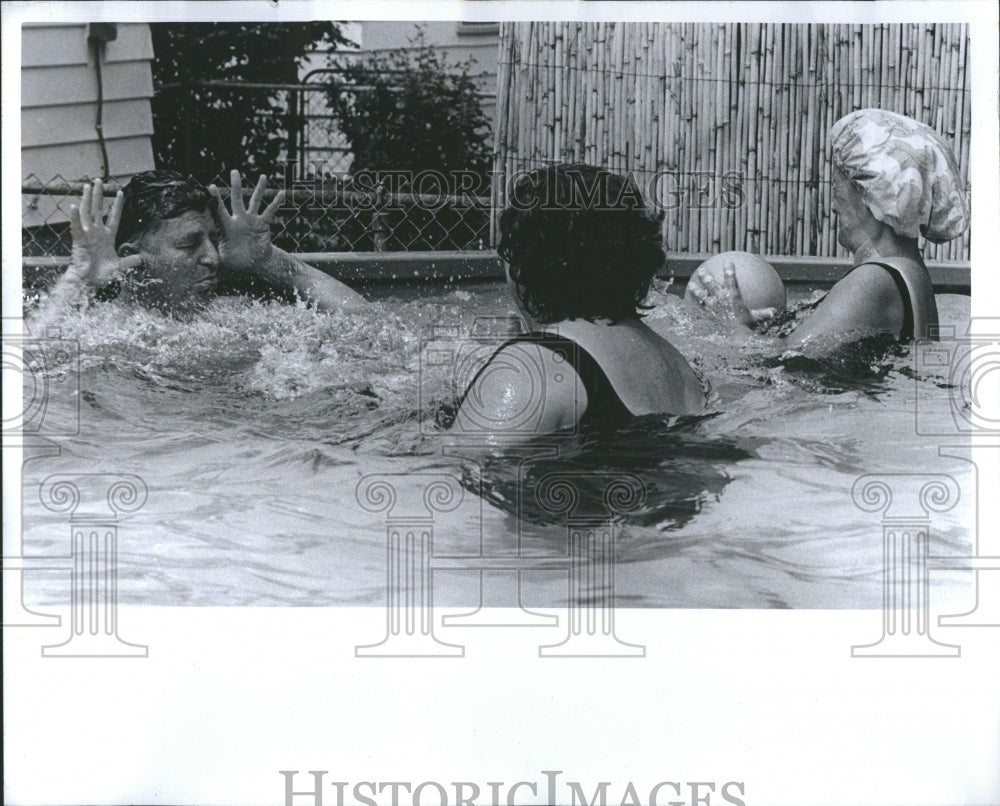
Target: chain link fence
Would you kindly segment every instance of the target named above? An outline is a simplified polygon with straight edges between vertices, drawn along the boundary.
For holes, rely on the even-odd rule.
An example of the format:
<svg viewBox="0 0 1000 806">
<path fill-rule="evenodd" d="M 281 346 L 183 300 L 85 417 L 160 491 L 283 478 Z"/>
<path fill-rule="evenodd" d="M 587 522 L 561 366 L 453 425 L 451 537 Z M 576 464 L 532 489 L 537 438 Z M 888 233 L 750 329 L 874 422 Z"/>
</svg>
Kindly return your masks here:
<svg viewBox="0 0 1000 806">
<path fill-rule="evenodd" d="M 324 174 L 286 183 L 279 177 L 271 177 L 264 199 L 269 201 L 284 186 L 287 198 L 278 212 L 278 222 L 272 232 L 274 243 L 289 252 L 404 251 L 476 250 L 489 247 L 490 199 L 477 196 L 407 192 L 405 183 L 380 181 L 379 172 L 366 173 L 363 184 L 349 176 Z M 22 184 L 22 254 L 26 257 L 69 256 L 71 242 L 68 223 L 69 207 L 75 203 L 88 180 L 69 180 L 58 174 L 44 181 L 34 174 L 25 177 Z M 107 208 L 122 183 L 113 177 L 105 181 Z M 215 176 L 204 183 L 219 185 L 226 199 L 229 177 Z M 244 197 L 248 200 L 255 177 L 244 178 Z"/>
<path fill-rule="evenodd" d="M 274 244 L 290 252 L 449 251 L 489 248 L 491 199 L 489 187 L 463 193 L 447 175 L 413 176 L 390 170 L 351 174 L 352 153 L 330 110 L 325 84 L 259 85 L 218 82 L 200 82 L 214 94 L 231 93 L 239 99 L 245 127 L 262 126 L 273 132 L 274 152 L 262 158 L 244 152 L 240 138 L 220 134 L 217 159 L 244 171 L 244 194 L 247 199 L 259 175 L 257 165 L 269 170 L 267 201 L 283 188 L 287 196 L 272 232 Z M 70 255 L 69 209 L 91 178 L 32 174 L 22 177 L 22 253 L 28 265 L 37 265 Z M 186 154 L 182 143 L 177 151 L 179 164 L 166 166 L 192 175 L 204 185 L 215 184 L 228 196 L 229 175 L 202 175 L 198 170 L 198 154 Z M 180 115 L 202 115 L 201 124 L 223 125 L 212 116 L 233 117 L 233 109 L 187 107 L 179 100 L 175 108 Z M 106 208 L 128 176 L 106 178 Z M 189 86 L 161 88 L 158 92 L 190 93 Z"/>
</svg>

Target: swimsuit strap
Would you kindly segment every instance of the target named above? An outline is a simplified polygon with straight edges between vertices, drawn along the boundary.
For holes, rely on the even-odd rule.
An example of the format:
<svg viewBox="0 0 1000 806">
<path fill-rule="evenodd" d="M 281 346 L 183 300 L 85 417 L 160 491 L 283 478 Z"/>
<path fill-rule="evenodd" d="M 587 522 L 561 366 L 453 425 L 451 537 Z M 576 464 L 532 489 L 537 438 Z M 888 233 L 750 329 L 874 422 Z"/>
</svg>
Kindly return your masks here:
<svg viewBox="0 0 1000 806">
<path fill-rule="evenodd" d="M 875 263 L 888 272 L 892 278 L 902 299 L 904 310 L 903 323 L 901 333 L 901 338 L 912 338 L 915 331 L 914 326 L 914 311 L 911 293 L 902 275 L 893 268 L 882 263 Z"/>
<path fill-rule="evenodd" d="M 926 270 L 917 262 L 907 258 L 897 257 L 891 257 L 878 260 L 869 260 L 851 269 L 852 271 L 862 265 L 869 264 L 878 266 L 888 272 L 897 286 L 904 306 L 904 323 L 900 338 L 906 340 L 916 338 L 933 338 L 938 322 L 937 311 L 932 285 Z"/>
<path fill-rule="evenodd" d="M 634 416 L 621 400 L 604 371 L 590 353 L 570 339 L 543 332 L 532 332 L 514 337 L 502 343 L 494 352 L 488 361 L 476 374 L 459 400 L 459 408 L 480 377 L 500 352 L 509 346 L 521 343 L 533 344 L 556 353 L 576 372 L 587 394 L 587 406 L 580 419 L 580 424 L 598 422 L 602 424 L 622 422 Z"/>
</svg>

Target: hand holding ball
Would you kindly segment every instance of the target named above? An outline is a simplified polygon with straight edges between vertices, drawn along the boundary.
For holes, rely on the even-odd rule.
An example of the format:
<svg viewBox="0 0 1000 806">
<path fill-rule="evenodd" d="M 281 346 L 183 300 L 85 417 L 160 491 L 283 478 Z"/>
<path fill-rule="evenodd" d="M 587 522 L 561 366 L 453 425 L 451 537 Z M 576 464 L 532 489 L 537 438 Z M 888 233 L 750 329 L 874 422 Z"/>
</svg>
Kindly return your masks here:
<svg viewBox="0 0 1000 806">
<path fill-rule="evenodd" d="M 755 318 L 764 318 L 768 309 L 770 316 L 785 308 L 786 294 L 782 280 L 774 268 L 759 256 L 739 251 L 730 251 L 713 256 L 700 265 L 685 291 L 685 299 L 697 305 L 706 301 L 705 289 L 725 288 L 725 267 L 730 263 L 735 270 L 735 279 L 742 301 Z M 696 277 L 701 282 L 694 282 Z"/>
</svg>

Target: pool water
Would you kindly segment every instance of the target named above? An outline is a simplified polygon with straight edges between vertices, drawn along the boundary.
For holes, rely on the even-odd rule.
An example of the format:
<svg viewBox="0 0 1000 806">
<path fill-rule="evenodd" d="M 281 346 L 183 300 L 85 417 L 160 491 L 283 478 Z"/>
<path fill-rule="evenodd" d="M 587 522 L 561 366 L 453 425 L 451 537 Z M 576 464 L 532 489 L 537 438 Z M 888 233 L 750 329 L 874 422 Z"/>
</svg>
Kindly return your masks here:
<svg viewBox="0 0 1000 806">
<path fill-rule="evenodd" d="M 554 473 L 576 478 L 579 513 L 601 515 L 607 481 L 639 479 L 641 498 L 616 523 L 615 596 L 626 607 L 825 608 L 879 607 L 882 600 L 882 517 L 855 506 L 850 489 L 864 473 L 950 473 L 964 494 L 959 506 L 932 517 L 930 554 L 970 554 L 973 497 L 969 463 L 937 452 L 942 439 L 917 435 L 915 412 L 946 430 L 952 414 L 946 376 L 914 375 L 909 348 L 854 354 L 828 362 L 764 360 L 775 352 L 755 338 L 737 342 L 688 309 L 664 286 L 653 291 L 648 318 L 707 376 L 714 390 L 709 416 L 678 421 L 667 417 L 642 418 L 616 433 L 593 432 L 531 445 L 516 454 L 486 456 L 448 447 L 434 422 L 460 382 L 454 361 L 441 360 L 441 341 L 462 345 L 484 322 L 505 321 L 512 311 L 500 284 L 378 292 L 376 315 L 320 314 L 303 307 L 222 297 L 189 322 L 106 303 L 61 319 L 61 337 L 79 346 L 79 379 L 69 365 L 54 367 L 45 425 L 56 432 L 79 419 L 79 434 L 54 438 L 60 455 L 27 449 L 23 475 L 24 555 L 65 555 L 69 549 L 68 517 L 41 506 L 38 485 L 52 473 L 136 473 L 149 488 L 148 503 L 119 524 L 119 602 L 164 605 L 382 605 L 386 597 L 386 513 L 365 498 L 364 483 L 387 479 L 399 507 L 415 505 L 435 479 L 453 480 L 452 499 L 433 513 L 434 552 L 454 558 L 475 554 L 557 558 L 567 552 L 567 522 L 530 493 Z M 561 606 L 570 598 L 564 562 L 522 573 L 522 602 L 527 606 Z M 483 580 L 472 564 L 454 560 L 450 569 L 435 571 L 435 603 L 476 606 Z M 65 604 L 69 587 L 64 571 L 25 571 L 25 601 L 30 605 Z M 968 574 L 933 573 L 932 596 L 958 613 L 969 601 Z M 940 319 L 964 332 L 969 315 L 968 297 L 939 296 Z"/>
</svg>

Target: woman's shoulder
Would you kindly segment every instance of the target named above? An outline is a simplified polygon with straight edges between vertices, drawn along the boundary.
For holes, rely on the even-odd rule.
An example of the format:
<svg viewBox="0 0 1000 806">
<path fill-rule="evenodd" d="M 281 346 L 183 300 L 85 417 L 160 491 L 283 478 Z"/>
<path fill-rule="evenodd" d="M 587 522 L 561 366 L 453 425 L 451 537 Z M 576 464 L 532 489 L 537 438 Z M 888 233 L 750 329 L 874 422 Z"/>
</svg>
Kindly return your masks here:
<svg viewBox="0 0 1000 806">
<path fill-rule="evenodd" d="M 903 324 L 899 336 L 905 339 L 916 337 L 934 337 L 938 320 L 933 283 L 925 264 L 920 260 L 905 256 L 878 257 L 878 258 L 859 265 L 858 269 L 864 267 L 871 283 L 876 284 L 887 305 L 895 307 L 897 299 L 903 305 Z"/>
<path fill-rule="evenodd" d="M 866 273 L 873 273 L 877 268 L 885 272 L 896 272 L 902 274 L 918 274 L 923 275 L 928 273 L 926 267 L 922 261 L 909 257 L 897 255 L 877 256 L 858 263 L 844 275 L 844 279 L 862 270 Z"/>
<path fill-rule="evenodd" d="M 799 324 L 789 337 L 789 346 L 814 342 L 818 338 L 852 338 L 880 332 L 899 334 L 904 324 L 905 308 L 896 283 L 891 274 L 876 262 L 866 262 L 857 265 L 835 284 L 812 313 Z"/>
<path fill-rule="evenodd" d="M 490 430 L 500 433 L 513 431 L 543 434 L 574 427 L 587 406 L 587 392 L 569 360 L 567 339 L 552 334 L 534 333 L 514 338 L 500 345 L 472 380 L 461 402 L 455 422 L 460 428 Z"/>
<path fill-rule="evenodd" d="M 848 291 L 857 292 L 888 292 L 895 288 L 895 283 L 891 274 L 887 269 L 887 265 L 877 259 L 860 263 L 852 268 L 834 285 L 833 289 L 840 289 L 842 294 Z"/>
<path fill-rule="evenodd" d="M 929 279 L 926 269 L 918 262 L 902 258 L 883 259 L 878 258 L 859 263 L 834 285 L 829 295 L 835 301 L 842 299 L 856 305 L 862 303 L 865 308 L 887 308 L 891 314 L 902 313 L 910 295 L 907 288 L 923 279 Z"/>
<path fill-rule="evenodd" d="M 682 414 L 695 412 L 703 408 L 706 397 L 704 385 L 682 354 L 666 339 L 638 320 L 613 325 L 573 324 L 559 330 L 574 341 L 595 363 L 613 393 L 627 409 L 635 414 L 662 413 Z"/>
</svg>

